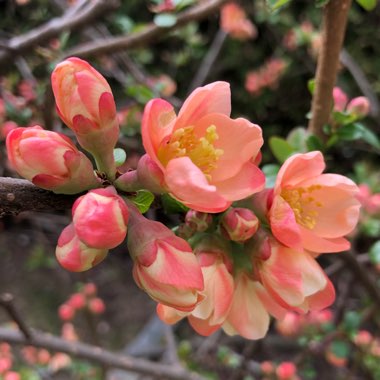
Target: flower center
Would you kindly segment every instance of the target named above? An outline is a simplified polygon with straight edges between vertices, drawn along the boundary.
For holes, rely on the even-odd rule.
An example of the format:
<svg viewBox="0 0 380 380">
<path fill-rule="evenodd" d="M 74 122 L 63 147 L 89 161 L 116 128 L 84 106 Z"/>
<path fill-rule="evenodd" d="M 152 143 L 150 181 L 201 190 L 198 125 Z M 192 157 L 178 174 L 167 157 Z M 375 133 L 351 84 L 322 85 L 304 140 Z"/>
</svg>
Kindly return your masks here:
<svg viewBox="0 0 380 380">
<path fill-rule="evenodd" d="M 322 185 L 313 185 L 306 188 L 301 187 L 294 189 L 283 189 L 281 193 L 282 198 L 289 204 L 293 211 L 296 219 L 297 223 L 310 230 L 314 228 L 317 222 L 318 212 L 316 209 L 321 207 L 324 205 L 320 202 L 315 200 L 315 199 L 312 195 L 313 192 L 322 188 Z"/>
<path fill-rule="evenodd" d="M 195 135 L 193 126 L 186 127 L 177 129 L 163 145 L 158 149 L 158 158 L 165 167 L 171 159 L 177 158 L 186 156 L 190 158 L 193 163 L 205 174 L 209 177 L 209 173 L 216 168 L 216 164 L 220 156 L 224 153 L 222 149 L 215 148 L 214 143 L 219 137 L 216 131 L 216 125 L 212 125 L 207 128 L 204 136 L 200 138 Z"/>
</svg>

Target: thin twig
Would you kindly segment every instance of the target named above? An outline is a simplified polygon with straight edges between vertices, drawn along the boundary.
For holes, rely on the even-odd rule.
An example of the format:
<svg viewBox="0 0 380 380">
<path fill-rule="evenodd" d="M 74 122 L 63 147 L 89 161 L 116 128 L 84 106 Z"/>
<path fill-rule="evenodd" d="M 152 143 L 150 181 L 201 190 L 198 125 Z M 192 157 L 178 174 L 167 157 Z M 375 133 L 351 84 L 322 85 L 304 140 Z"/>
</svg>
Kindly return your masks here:
<svg viewBox="0 0 380 380">
<path fill-rule="evenodd" d="M 177 347 L 175 338 L 173 330 L 173 327 L 169 325 L 165 325 L 164 328 L 165 335 L 166 345 L 167 350 L 166 351 L 168 360 L 170 364 L 178 366 L 180 365 L 180 361 L 177 352 Z"/>
<path fill-rule="evenodd" d="M 202 86 L 207 78 L 220 52 L 226 38 L 227 33 L 220 29 L 219 29 L 206 55 L 202 61 L 196 74 L 188 89 L 188 93 L 192 92 L 196 88 Z"/>
<path fill-rule="evenodd" d="M 52 335 L 33 330 L 33 346 L 58 352 L 62 352 L 76 357 L 110 367 L 118 368 L 138 373 L 150 375 L 156 378 L 179 380 L 204 380 L 204 378 L 196 373 L 192 373 L 181 367 L 167 365 L 133 357 L 114 353 L 95 346 L 82 343 L 69 341 Z M 20 332 L 7 328 L 0 328 L 0 340 L 8 343 L 20 345 L 29 345 L 30 343 Z"/>
<path fill-rule="evenodd" d="M 10 39 L 7 43 L 4 50 L 0 51 L 0 67 L 5 67 L 5 66 L 13 63 L 15 55 L 20 55 L 33 48 L 48 41 L 52 38 L 57 36 L 64 31 L 78 29 L 98 18 L 102 17 L 108 12 L 115 9 L 119 6 L 118 0 L 94 0 L 88 2 L 87 6 L 81 6 L 74 14 L 70 9 L 61 17 L 55 18 L 40 26 L 22 35 Z"/>
<path fill-rule="evenodd" d="M 54 211 L 70 209 L 78 195 L 59 195 L 49 191 L 37 187 L 30 182 L 26 180 L 7 177 L 0 177 L 0 217 L 6 215 L 16 215 L 23 211 Z"/>
<path fill-rule="evenodd" d="M 324 9 L 323 18 L 322 43 L 319 53 L 315 83 L 315 89 L 312 101 L 312 117 L 309 122 L 308 131 L 325 141 L 326 137 L 323 131 L 323 127 L 328 123 L 333 105 L 332 91 L 336 82 L 336 78 L 339 62 L 339 55 L 342 47 L 347 21 L 348 14 L 352 0 L 330 0 Z"/>
<path fill-rule="evenodd" d="M 8 293 L 4 293 L 0 295 L 0 305 L 6 310 L 10 317 L 17 325 L 27 341 L 29 341 L 29 342 L 33 340 L 33 336 L 32 332 L 29 328 L 17 309 L 14 304 L 14 298 L 12 294 Z"/>
<path fill-rule="evenodd" d="M 229 0 L 208 0 L 210 1 L 201 2 L 197 5 L 179 14 L 175 25 L 167 28 L 160 27 L 153 23 L 148 24 L 144 29 L 138 32 L 123 36 L 108 38 L 92 42 L 82 44 L 65 53 L 65 57 L 74 56 L 86 57 L 98 54 L 104 54 L 114 52 L 125 49 L 130 49 L 140 47 L 145 45 L 172 31 L 177 29 L 193 21 L 197 21 L 207 17 L 218 10 L 222 4 Z"/>
</svg>

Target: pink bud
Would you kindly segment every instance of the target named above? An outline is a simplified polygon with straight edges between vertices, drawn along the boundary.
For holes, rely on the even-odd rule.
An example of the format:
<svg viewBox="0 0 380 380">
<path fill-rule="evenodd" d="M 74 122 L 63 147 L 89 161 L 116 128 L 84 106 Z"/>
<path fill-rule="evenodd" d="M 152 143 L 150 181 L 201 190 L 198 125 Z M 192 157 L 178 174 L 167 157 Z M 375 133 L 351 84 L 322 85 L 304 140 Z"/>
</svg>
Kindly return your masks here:
<svg viewBox="0 0 380 380">
<path fill-rule="evenodd" d="M 108 250 L 106 249 L 98 249 L 89 247 L 78 238 L 73 224 L 72 223 L 64 229 L 60 235 L 56 249 L 56 257 L 61 266 L 70 271 L 79 272 L 87 270 L 93 267 L 102 261 L 107 256 Z"/>
<path fill-rule="evenodd" d="M 158 194 L 165 192 L 165 186 L 164 175 L 162 171 L 156 163 L 151 159 L 149 155 L 145 154 L 140 159 L 138 163 L 137 170 L 137 175 L 139 180 L 143 187 L 152 192 Z"/>
<path fill-rule="evenodd" d="M 100 314 L 104 313 L 105 309 L 105 305 L 102 299 L 98 298 L 95 298 L 89 301 L 89 307 L 90 311 L 94 314 Z"/>
<path fill-rule="evenodd" d="M 13 121 L 7 121 L 3 123 L 1 127 L 1 139 L 6 139 L 6 138 L 11 131 L 17 128 L 18 128 L 18 124 Z"/>
<path fill-rule="evenodd" d="M 92 165 L 90 161 L 83 153 L 78 150 L 70 139 L 62 134 L 50 131 L 44 130 L 39 126 L 24 128 L 17 128 L 13 130 L 8 134 L 6 142 L 9 161 L 15 170 L 23 177 L 33 182 L 36 186 L 59 193 L 72 194 L 80 192 L 98 186 L 98 182 L 94 174 Z"/>
<path fill-rule="evenodd" d="M 78 341 L 78 337 L 76 333 L 75 328 L 73 324 L 68 322 L 65 322 L 62 326 L 61 332 L 61 336 L 66 340 L 71 341 Z"/>
<path fill-rule="evenodd" d="M 39 364 L 43 365 L 47 365 L 49 362 L 51 357 L 50 352 L 45 349 L 40 349 L 38 352 L 37 356 Z"/>
<path fill-rule="evenodd" d="M 114 187 L 110 186 L 104 189 L 98 189 L 90 191 L 85 195 L 77 199 L 72 208 L 73 222 L 76 233 L 81 241 L 91 248 L 104 249 L 111 249 L 121 244 L 126 237 L 129 214 L 128 209 L 124 201 L 117 193 Z"/>
<path fill-rule="evenodd" d="M 294 363 L 290 362 L 283 362 L 277 367 L 276 372 L 276 374 L 278 378 L 278 380 L 291 380 L 296 374 L 296 367 Z"/>
<path fill-rule="evenodd" d="M 369 114 L 370 110 L 370 104 L 369 100 L 365 97 L 364 96 L 360 96 L 353 99 L 348 103 L 347 108 L 347 112 L 351 114 L 355 115 L 359 118 L 363 118 Z"/>
<path fill-rule="evenodd" d="M 255 214 L 251 210 L 244 208 L 231 208 L 223 214 L 220 222 L 221 230 L 224 236 L 229 239 L 233 241 L 239 242 L 243 242 L 251 238 L 256 232 L 259 226 L 259 221 Z"/>
<path fill-rule="evenodd" d="M 169 229 L 161 223 L 144 218 L 134 207 L 130 205 L 131 218 L 128 237 L 128 246 L 130 254 L 135 262 L 133 272 L 134 278 L 139 287 L 143 289 L 156 301 L 183 311 L 192 311 L 202 298 L 199 292 L 203 289 L 203 279 L 201 269 L 191 248 L 186 241 L 178 237 Z"/>
<path fill-rule="evenodd" d="M 195 231 L 199 232 L 203 232 L 207 230 L 210 226 L 212 222 L 212 218 L 211 214 L 193 210 L 189 210 L 185 217 L 185 223 Z"/>
<path fill-rule="evenodd" d="M 21 380 L 21 378 L 20 374 L 14 371 L 11 371 L 4 374 L 4 380 Z"/>
<path fill-rule="evenodd" d="M 263 361 L 260 366 L 261 370 L 264 375 L 271 375 L 274 371 L 274 366 L 272 362 L 268 361 Z"/>
<path fill-rule="evenodd" d="M 75 132 L 81 146 L 93 154 L 98 159 L 103 158 L 105 166 L 105 171 L 113 169 L 108 166 L 113 164 L 113 150 L 117 141 L 119 133 L 119 128 L 115 104 L 111 89 L 104 77 L 90 65 L 85 61 L 78 58 L 72 57 L 58 64 L 52 74 L 52 85 L 58 111 L 61 118 L 65 124 Z"/>
<path fill-rule="evenodd" d="M 71 306 L 67 304 L 63 304 L 59 307 L 58 312 L 59 318 L 63 321 L 68 321 L 72 320 L 75 314 L 75 309 Z"/>
<path fill-rule="evenodd" d="M 346 94 L 338 87 L 334 87 L 333 92 L 334 110 L 336 111 L 343 112 L 347 104 L 348 100 L 348 98 Z"/>
<path fill-rule="evenodd" d="M 364 347 L 369 346 L 372 342 L 374 338 L 370 332 L 366 330 L 361 330 L 359 331 L 358 331 L 354 338 L 354 342 L 359 346 Z"/>
<path fill-rule="evenodd" d="M 95 296 L 97 292 L 97 288 L 95 284 L 93 283 L 88 283 L 83 286 L 83 293 L 87 296 Z"/>
<path fill-rule="evenodd" d="M 67 302 L 68 306 L 69 305 L 76 310 L 82 309 L 85 306 L 86 302 L 85 296 L 81 293 L 76 293 L 72 295 Z"/>
<path fill-rule="evenodd" d="M 11 357 L 0 357 L 0 374 L 2 374 L 7 371 L 12 367 L 12 361 Z"/>
</svg>

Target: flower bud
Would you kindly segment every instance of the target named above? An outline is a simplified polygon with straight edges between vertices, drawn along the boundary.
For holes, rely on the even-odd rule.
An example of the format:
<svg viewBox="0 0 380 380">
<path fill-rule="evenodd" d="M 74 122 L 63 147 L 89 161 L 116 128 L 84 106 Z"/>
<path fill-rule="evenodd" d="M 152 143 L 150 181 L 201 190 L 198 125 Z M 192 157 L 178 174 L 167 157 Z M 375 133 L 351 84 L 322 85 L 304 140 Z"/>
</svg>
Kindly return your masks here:
<svg viewBox="0 0 380 380">
<path fill-rule="evenodd" d="M 334 111 L 343 112 L 347 104 L 348 100 L 348 98 L 344 91 L 338 87 L 334 87 L 333 90 L 333 91 Z"/>
<path fill-rule="evenodd" d="M 58 310 L 59 318 L 63 321 L 68 321 L 72 320 L 75 314 L 75 309 L 71 306 L 65 303 L 60 306 Z"/>
<path fill-rule="evenodd" d="M 24 128 L 17 128 L 13 130 L 8 134 L 6 142 L 9 161 L 15 170 L 23 177 L 33 182 L 36 186 L 59 193 L 70 194 L 78 193 L 98 186 L 98 182 L 94 174 L 92 165 L 90 161 L 83 153 L 78 150 L 70 139 L 62 134 L 50 131 L 44 130 L 39 126 Z"/>
<path fill-rule="evenodd" d="M 104 313 L 105 309 L 105 305 L 102 299 L 98 298 L 95 298 L 89 301 L 89 307 L 90 311 L 94 314 L 100 314 Z"/>
<path fill-rule="evenodd" d="M 370 110 L 370 104 L 369 100 L 365 97 L 364 96 L 360 96 L 353 99 L 348 103 L 347 108 L 347 112 L 356 116 L 359 118 L 363 118 L 368 115 L 368 114 Z"/>
<path fill-rule="evenodd" d="M 115 173 L 115 166 L 113 158 L 113 150 L 116 144 L 119 133 L 119 127 L 114 99 L 109 85 L 103 76 L 85 61 L 78 58 L 72 57 L 58 64 L 52 74 L 52 87 L 56 102 L 58 113 L 65 124 L 74 131 L 81 146 L 85 149 L 93 154 L 96 159 L 100 170 L 110 174 L 113 177 Z"/>
<path fill-rule="evenodd" d="M 294 363 L 290 362 L 282 362 L 277 368 L 276 370 L 276 374 L 279 380 L 292 380 L 296 374 L 296 367 Z"/>
<path fill-rule="evenodd" d="M 233 241 L 239 242 L 243 242 L 251 238 L 256 232 L 259 226 L 259 221 L 255 214 L 251 210 L 244 208 L 231 208 L 226 212 L 224 213 L 222 217 L 220 222 L 221 230 L 224 236 L 229 239 Z"/>
<path fill-rule="evenodd" d="M 89 192 L 75 201 L 72 211 L 74 228 L 79 239 L 89 247 L 100 249 L 110 249 L 115 247 L 122 243 L 126 236 L 129 214 L 128 209 L 124 201 L 117 193 L 114 187 L 110 186 L 104 189 L 96 189 Z"/>
<path fill-rule="evenodd" d="M 185 217 L 185 223 L 195 231 L 199 232 L 203 232 L 207 230 L 210 226 L 212 222 L 212 217 L 210 214 L 194 210 L 189 210 Z"/>
<path fill-rule="evenodd" d="M 81 293 L 76 293 L 72 295 L 66 303 L 74 309 L 77 310 L 81 309 L 85 306 L 86 302 L 85 296 Z"/>
<path fill-rule="evenodd" d="M 106 256 L 109 250 L 105 249 L 98 249 L 90 248 L 79 239 L 77 235 L 73 224 L 72 223 L 64 229 L 60 235 L 56 249 L 56 257 L 61 266 L 70 271 L 79 272 L 87 270 L 93 267 L 102 261 Z"/>
<path fill-rule="evenodd" d="M 199 292 L 203 289 L 203 279 L 201 269 L 191 248 L 186 241 L 178 237 L 169 229 L 161 223 L 144 218 L 132 205 L 130 208 L 131 218 L 128 237 L 128 249 L 135 263 L 133 271 L 134 278 L 139 287 L 143 289 L 155 300 L 165 305 L 170 306 L 182 311 L 191 311 L 203 298 Z"/>
<path fill-rule="evenodd" d="M 165 184 L 164 175 L 162 171 L 159 167 L 156 162 L 151 159 L 149 155 L 145 154 L 140 159 L 138 163 L 137 172 L 138 178 L 142 186 L 154 193 L 159 194 L 163 193 Z"/>
</svg>

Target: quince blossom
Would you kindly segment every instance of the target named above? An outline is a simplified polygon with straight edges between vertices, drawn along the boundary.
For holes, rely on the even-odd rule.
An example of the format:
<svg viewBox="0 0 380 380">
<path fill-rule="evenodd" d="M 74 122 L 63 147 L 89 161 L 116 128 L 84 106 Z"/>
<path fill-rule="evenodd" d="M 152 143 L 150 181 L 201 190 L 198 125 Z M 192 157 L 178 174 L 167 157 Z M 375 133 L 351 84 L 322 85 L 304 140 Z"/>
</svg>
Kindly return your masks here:
<svg viewBox="0 0 380 380">
<path fill-rule="evenodd" d="M 142 136 L 144 148 L 150 157 L 162 171 L 166 188 L 170 194 L 190 208 L 205 212 L 221 212 L 228 208 L 232 202 L 249 196 L 263 188 L 265 179 L 263 174 L 253 161 L 258 155 L 263 142 L 261 128 L 242 118 L 230 119 L 231 104 L 229 84 L 225 82 L 216 82 L 197 89 L 186 100 L 177 116 L 169 103 L 161 99 L 150 100 L 145 109 L 142 124 Z"/>
<path fill-rule="evenodd" d="M 335 174 L 322 174 L 325 165 L 322 153 L 318 151 L 301 154 L 296 154 L 287 159 L 279 171 L 273 192 L 273 196 L 269 212 L 269 222 L 273 234 L 283 245 L 302 251 L 303 248 L 316 253 L 337 252 L 349 249 L 351 243 L 343 237 L 351 232 L 355 227 L 359 217 L 360 203 L 355 197 L 358 192 L 358 188 L 354 182 L 344 176 Z"/>
</svg>

